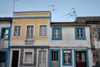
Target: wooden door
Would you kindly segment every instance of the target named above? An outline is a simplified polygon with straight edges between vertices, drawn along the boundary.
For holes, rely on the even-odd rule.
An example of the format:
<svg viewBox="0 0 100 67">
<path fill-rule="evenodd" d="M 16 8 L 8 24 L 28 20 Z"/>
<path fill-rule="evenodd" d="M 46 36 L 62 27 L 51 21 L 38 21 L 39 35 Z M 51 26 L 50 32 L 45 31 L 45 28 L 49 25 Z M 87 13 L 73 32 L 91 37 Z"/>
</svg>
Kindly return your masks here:
<svg viewBox="0 0 100 67">
<path fill-rule="evenodd" d="M 76 67 L 86 67 L 86 52 L 84 51 L 77 51 L 76 54 Z"/>
</svg>

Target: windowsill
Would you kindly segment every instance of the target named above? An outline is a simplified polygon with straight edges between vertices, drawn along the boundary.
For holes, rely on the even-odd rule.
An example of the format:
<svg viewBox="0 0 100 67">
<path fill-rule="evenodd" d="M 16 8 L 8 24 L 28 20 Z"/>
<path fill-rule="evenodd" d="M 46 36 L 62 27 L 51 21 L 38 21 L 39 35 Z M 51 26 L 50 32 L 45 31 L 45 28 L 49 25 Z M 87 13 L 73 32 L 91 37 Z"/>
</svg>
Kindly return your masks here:
<svg viewBox="0 0 100 67">
<path fill-rule="evenodd" d="M 21 37 L 23 36 L 13 36 L 14 38 Z"/>
<path fill-rule="evenodd" d="M 3 40 L 9 40 L 9 38 L 5 39 Z M 0 39 L 2 39 L 1 37 Z"/>
<path fill-rule="evenodd" d="M 47 36 L 37 36 L 40 37 L 49 37 Z"/>
<path fill-rule="evenodd" d="M 33 64 L 33 62 L 23 62 L 23 64 Z"/>
<path fill-rule="evenodd" d="M 62 38 L 52 38 L 52 40 L 62 40 Z"/>
<path fill-rule="evenodd" d="M 75 40 L 86 40 L 86 38 L 75 38 Z"/>
<path fill-rule="evenodd" d="M 63 66 L 72 66 L 71 62 L 70 64 L 63 64 Z"/>
</svg>

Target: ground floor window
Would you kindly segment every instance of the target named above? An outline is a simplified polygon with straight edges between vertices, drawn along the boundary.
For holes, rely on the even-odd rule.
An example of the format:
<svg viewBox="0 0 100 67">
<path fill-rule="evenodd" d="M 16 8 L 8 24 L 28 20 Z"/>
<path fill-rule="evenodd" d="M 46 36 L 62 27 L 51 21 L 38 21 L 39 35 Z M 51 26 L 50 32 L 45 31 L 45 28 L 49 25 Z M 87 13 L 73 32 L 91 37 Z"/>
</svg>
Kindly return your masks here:
<svg viewBox="0 0 100 67">
<path fill-rule="evenodd" d="M 64 49 L 63 48 L 62 53 L 63 57 L 62 55 L 63 61 L 63 65 L 70 65 L 68 66 L 72 65 L 72 50 L 68 49 Z"/>
<path fill-rule="evenodd" d="M 24 52 L 23 63 L 30 64 L 32 64 L 33 63 L 34 51 L 33 49 L 24 49 Z"/>
</svg>

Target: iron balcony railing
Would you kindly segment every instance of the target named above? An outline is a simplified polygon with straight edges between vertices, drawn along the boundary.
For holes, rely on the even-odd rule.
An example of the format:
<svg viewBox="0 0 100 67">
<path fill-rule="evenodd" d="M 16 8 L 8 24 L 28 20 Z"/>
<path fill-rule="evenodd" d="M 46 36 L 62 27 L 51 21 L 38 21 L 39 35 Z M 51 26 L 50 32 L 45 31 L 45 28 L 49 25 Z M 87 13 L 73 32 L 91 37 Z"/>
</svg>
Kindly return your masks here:
<svg viewBox="0 0 100 67">
<path fill-rule="evenodd" d="M 26 44 L 33 44 L 34 42 L 34 36 L 26 36 L 25 43 Z"/>
</svg>

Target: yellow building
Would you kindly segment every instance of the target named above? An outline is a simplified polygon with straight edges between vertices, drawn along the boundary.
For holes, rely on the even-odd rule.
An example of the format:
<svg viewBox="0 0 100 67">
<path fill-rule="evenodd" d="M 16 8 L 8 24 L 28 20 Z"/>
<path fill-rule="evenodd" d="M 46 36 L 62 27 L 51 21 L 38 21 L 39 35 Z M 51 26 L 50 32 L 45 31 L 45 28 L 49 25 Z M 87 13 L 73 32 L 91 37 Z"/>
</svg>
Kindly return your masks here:
<svg viewBox="0 0 100 67">
<path fill-rule="evenodd" d="M 13 19 L 12 28 L 11 35 L 10 50 L 10 58 L 9 67 L 13 67 L 17 65 L 22 67 L 27 66 L 32 66 L 30 67 L 35 66 L 40 67 L 41 65 L 45 65 L 43 66 L 46 67 L 48 66 L 47 60 L 48 62 L 48 51 L 49 45 L 48 45 L 49 43 L 50 35 L 49 31 L 50 33 L 50 12 L 48 11 L 38 11 L 34 12 L 14 12 Z M 17 60 L 18 59 L 17 61 L 13 59 L 16 59 L 14 58 L 15 56 Z M 38 62 L 38 59 L 42 59 L 40 60 Z"/>
</svg>

